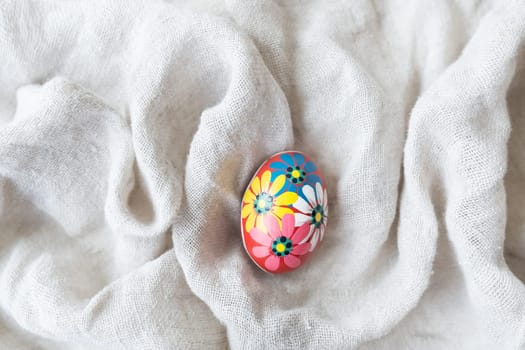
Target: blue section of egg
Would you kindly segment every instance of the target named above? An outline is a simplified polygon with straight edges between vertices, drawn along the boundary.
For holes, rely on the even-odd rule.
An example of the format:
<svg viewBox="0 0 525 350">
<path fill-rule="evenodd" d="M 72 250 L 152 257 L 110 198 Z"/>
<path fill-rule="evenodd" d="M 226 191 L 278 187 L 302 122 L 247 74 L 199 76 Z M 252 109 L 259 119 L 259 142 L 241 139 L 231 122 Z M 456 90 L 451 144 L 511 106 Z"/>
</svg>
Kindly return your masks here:
<svg viewBox="0 0 525 350">
<path fill-rule="evenodd" d="M 280 192 L 281 193 L 285 191 L 292 191 L 298 193 L 303 199 L 307 200 L 302 190 L 302 187 L 307 184 L 315 187 L 316 182 L 322 183 L 320 177 L 316 174 L 317 168 L 315 164 L 311 161 L 305 162 L 305 157 L 300 153 L 294 153 L 291 155 L 287 153 L 280 154 L 278 159 L 274 160 L 270 163 L 270 168 L 272 172 L 272 176 L 271 180 L 272 182 L 280 175 L 286 175 L 286 169 L 290 167 L 294 168 L 298 166 L 306 172 L 305 181 L 299 185 L 294 184 L 287 178 L 286 184 Z"/>
</svg>

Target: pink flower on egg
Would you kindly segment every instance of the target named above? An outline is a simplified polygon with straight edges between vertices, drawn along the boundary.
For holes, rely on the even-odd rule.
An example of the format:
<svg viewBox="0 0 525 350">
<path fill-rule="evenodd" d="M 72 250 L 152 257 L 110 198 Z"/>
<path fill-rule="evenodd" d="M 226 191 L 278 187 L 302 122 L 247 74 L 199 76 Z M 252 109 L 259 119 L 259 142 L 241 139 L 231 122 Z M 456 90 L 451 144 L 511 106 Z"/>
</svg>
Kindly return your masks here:
<svg viewBox="0 0 525 350">
<path fill-rule="evenodd" d="M 266 258 L 264 261 L 264 267 L 270 271 L 275 271 L 279 268 L 281 261 L 290 268 L 294 269 L 301 265 L 301 259 L 298 257 L 308 253 L 310 246 L 309 242 L 301 243 L 310 232 L 310 224 L 306 223 L 295 229 L 295 217 L 291 214 L 285 214 L 282 219 L 282 231 L 276 218 L 270 215 L 264 216 L 264 223 L 268 230 L 268 235 L 256 227 L 249 232 L 253 240 L 261 245 L 252 247 L 252 254 L 258 258 Z"/>
</svg>

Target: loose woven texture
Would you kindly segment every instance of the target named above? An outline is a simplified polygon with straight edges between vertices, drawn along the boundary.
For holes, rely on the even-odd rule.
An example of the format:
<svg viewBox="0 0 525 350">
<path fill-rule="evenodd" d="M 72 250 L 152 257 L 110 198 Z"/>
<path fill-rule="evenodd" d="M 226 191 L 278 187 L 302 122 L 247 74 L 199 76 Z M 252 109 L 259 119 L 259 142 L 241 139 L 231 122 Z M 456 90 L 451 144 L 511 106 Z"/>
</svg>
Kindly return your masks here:
<svg viewBox="0 0 525 350">
<path fill-rule="evenodd" d="M 525 349 L 525 191 L 525 3 L 521 1 L 396 1 L 375 3 L 367 1 L 132 1 L 38 2 L 15 0 L 0 3 L 0 347 L 8 349 L 285 349 Z M 239 224 L 241 196 L 255 169 L 272 153 L 293 148 L 311 155 L 325 174 L 331 212 L 324 240 L 308 264 L 291 273 L 274 277 L 259 270 L 243 250 Z"/>
</svg>

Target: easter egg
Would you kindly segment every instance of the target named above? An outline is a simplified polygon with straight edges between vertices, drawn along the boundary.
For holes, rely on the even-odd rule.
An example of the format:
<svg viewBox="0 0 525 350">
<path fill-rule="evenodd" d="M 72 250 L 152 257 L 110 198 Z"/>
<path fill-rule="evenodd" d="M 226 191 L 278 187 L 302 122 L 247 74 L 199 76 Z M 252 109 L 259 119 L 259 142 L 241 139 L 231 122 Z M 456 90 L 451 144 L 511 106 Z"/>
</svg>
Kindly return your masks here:
<svg viewBox="0 0 525 350">
<path fill-rule="evenodd" d="M 305 154 L 295 151 L 287 151 L 273 155 L 263 163 L 255 173 L 248 185 L 243 196 L 241 207 L 241 233 L 245 250 L 256 265 L 264 271 L 275 274 L 287 272 L 301 267 L 309 257 L 318 247 L 323 238 L 327 222 L 328 208 L 328 201 L 324 178 L 318 166 Z"/>
</svg>

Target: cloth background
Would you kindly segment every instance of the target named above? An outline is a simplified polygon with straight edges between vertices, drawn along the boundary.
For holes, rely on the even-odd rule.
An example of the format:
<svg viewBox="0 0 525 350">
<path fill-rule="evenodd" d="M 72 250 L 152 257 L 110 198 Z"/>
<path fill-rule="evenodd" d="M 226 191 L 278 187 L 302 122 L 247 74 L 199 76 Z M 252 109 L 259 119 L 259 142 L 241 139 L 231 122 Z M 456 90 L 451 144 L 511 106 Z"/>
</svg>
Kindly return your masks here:
<svg viewBox="0 0 525 350">
<path fill-rule="evenodd" d="M 32 1 L 19 0 L 0 2 L 0 339 L 2 349 L 519 349 L 525 347 L 525 78 L 525 5 L 524 1 L 262 1 Z M 302 150 L 314 158 L 326 176 L 331 214 L 323 243 L 306 265 L 291 274 L 272 276 L 257 269 L 243 250 L 239 225 L 241 196 L 256 168 L 271 154 L 288 149 Z"/>
</svg>

